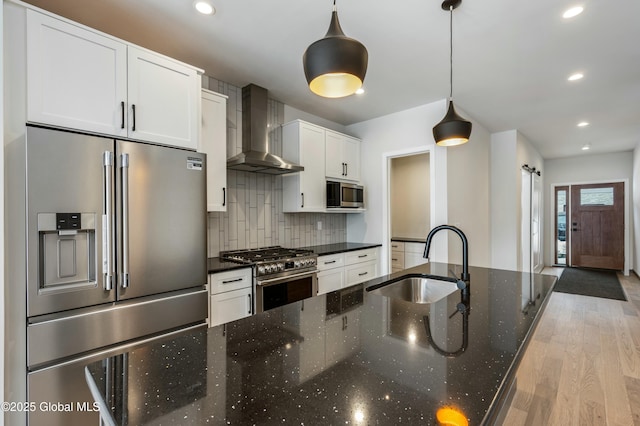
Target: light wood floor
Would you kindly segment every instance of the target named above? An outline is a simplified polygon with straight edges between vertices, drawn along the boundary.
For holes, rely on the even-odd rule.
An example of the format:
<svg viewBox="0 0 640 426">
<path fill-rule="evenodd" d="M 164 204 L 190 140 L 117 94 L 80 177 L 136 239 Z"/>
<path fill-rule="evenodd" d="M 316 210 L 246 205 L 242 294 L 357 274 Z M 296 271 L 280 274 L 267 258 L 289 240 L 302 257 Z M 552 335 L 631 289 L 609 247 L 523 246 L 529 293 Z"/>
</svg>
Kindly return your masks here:
<svg viewBox="0 0 640 426">
<path fill-rule="evenodd" d="M 506 415 L 504 425 L 612 425 L 621 426 L 640 425 L 640 279 L 632 274 L 628 277 L 618 274 L 629 302 L 554 292 L 526 351 L 517 373 L 517 389 Z"/>
</svg>

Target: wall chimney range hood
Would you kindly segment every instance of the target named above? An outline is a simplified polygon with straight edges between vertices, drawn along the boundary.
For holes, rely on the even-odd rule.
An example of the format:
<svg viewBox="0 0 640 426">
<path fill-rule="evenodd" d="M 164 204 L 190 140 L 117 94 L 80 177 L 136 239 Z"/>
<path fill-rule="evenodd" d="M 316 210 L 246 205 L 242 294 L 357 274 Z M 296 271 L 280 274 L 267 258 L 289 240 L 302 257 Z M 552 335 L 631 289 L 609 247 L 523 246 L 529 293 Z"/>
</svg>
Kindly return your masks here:
<svg viewBox="0 0 640 426">
<path fill-rule="evenodd" d="M 250 84 L 242 88 L 242 153 L 227 159 L 227 169 L 276 175 L 303 171 L 304 167 L 281 158 L 268 152 L 267 104 L 267 90 L 254 84 Z"/>
</svg>

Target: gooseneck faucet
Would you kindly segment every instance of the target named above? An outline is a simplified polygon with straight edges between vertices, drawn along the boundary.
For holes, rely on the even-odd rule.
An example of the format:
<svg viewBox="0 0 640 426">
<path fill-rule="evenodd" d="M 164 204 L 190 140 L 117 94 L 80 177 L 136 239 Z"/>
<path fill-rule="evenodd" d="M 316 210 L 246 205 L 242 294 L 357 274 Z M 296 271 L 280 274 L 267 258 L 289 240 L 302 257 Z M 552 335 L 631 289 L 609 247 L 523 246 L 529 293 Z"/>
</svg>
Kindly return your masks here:
<svg viewBox="0 0 640 426">
<path fill-rule="evenodd" d="M 423 258 L 429 259 L 429 253 L 432 239 L 434 235 L 438 232 L 442 230 L 450 230 L 456 233 L 460 237 L 462 241 L 463 259 L 463 271 L 461 276 L 461 280 L 465 281 L 467 284 L 470 279 L 468 268 L 468 241 L 466 235 L 458 228 L 454 226 L 448 225 L 441 225 L 432 229 L 429 233 L 427 237 L 425 249 Z"/>
</svg>

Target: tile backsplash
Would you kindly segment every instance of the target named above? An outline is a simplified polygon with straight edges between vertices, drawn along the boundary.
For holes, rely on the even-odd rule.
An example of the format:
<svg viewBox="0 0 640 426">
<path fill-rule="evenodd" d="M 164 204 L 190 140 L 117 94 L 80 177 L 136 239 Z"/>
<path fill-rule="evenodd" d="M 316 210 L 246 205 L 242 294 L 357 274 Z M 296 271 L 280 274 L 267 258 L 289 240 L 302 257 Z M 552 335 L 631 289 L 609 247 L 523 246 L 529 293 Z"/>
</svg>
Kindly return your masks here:
<svg viewBox="0 0 640 426">
<path fill-rule="evenodd" d="M 208 212 L 208 257 L 217 257 L 220 251 L 261 247 L 277 245 L 293 248 L 314 245 L 337 243 L 346 241 L 346 213 L 282 213 L 282 176 L 227 170 L 227 212 Z M 227 111 L 227 158 L 240 153 L 242 148 L 242 92 L 240 88 L 210 77 L 203 76 L 203 87 L 228 96 Z M 269 98 L 268 108 L 269 144 L 270 152 L 277 155 L 282 154 L 282 135 L 281 126 L 284 121 L 284 104 Z"/>
</svg>

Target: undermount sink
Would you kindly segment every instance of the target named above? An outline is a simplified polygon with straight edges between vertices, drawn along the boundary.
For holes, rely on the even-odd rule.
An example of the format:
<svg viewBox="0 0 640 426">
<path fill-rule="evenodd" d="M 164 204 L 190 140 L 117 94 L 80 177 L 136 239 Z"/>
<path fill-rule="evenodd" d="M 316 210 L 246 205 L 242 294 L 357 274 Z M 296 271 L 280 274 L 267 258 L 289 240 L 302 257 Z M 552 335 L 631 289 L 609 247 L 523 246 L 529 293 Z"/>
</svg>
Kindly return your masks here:
<svg viewBox="0 0 640 426">
<path fill-rule="evenodd" d="M 408 302 L 424 304 L 434 303 L 444 298 L 458 290 L 456 282 L 448 281 L 425 277 L 407 277 L 375 289 L 371 290 L 371 293 L 391 298 L 403 300 Z"/>
</svg>

